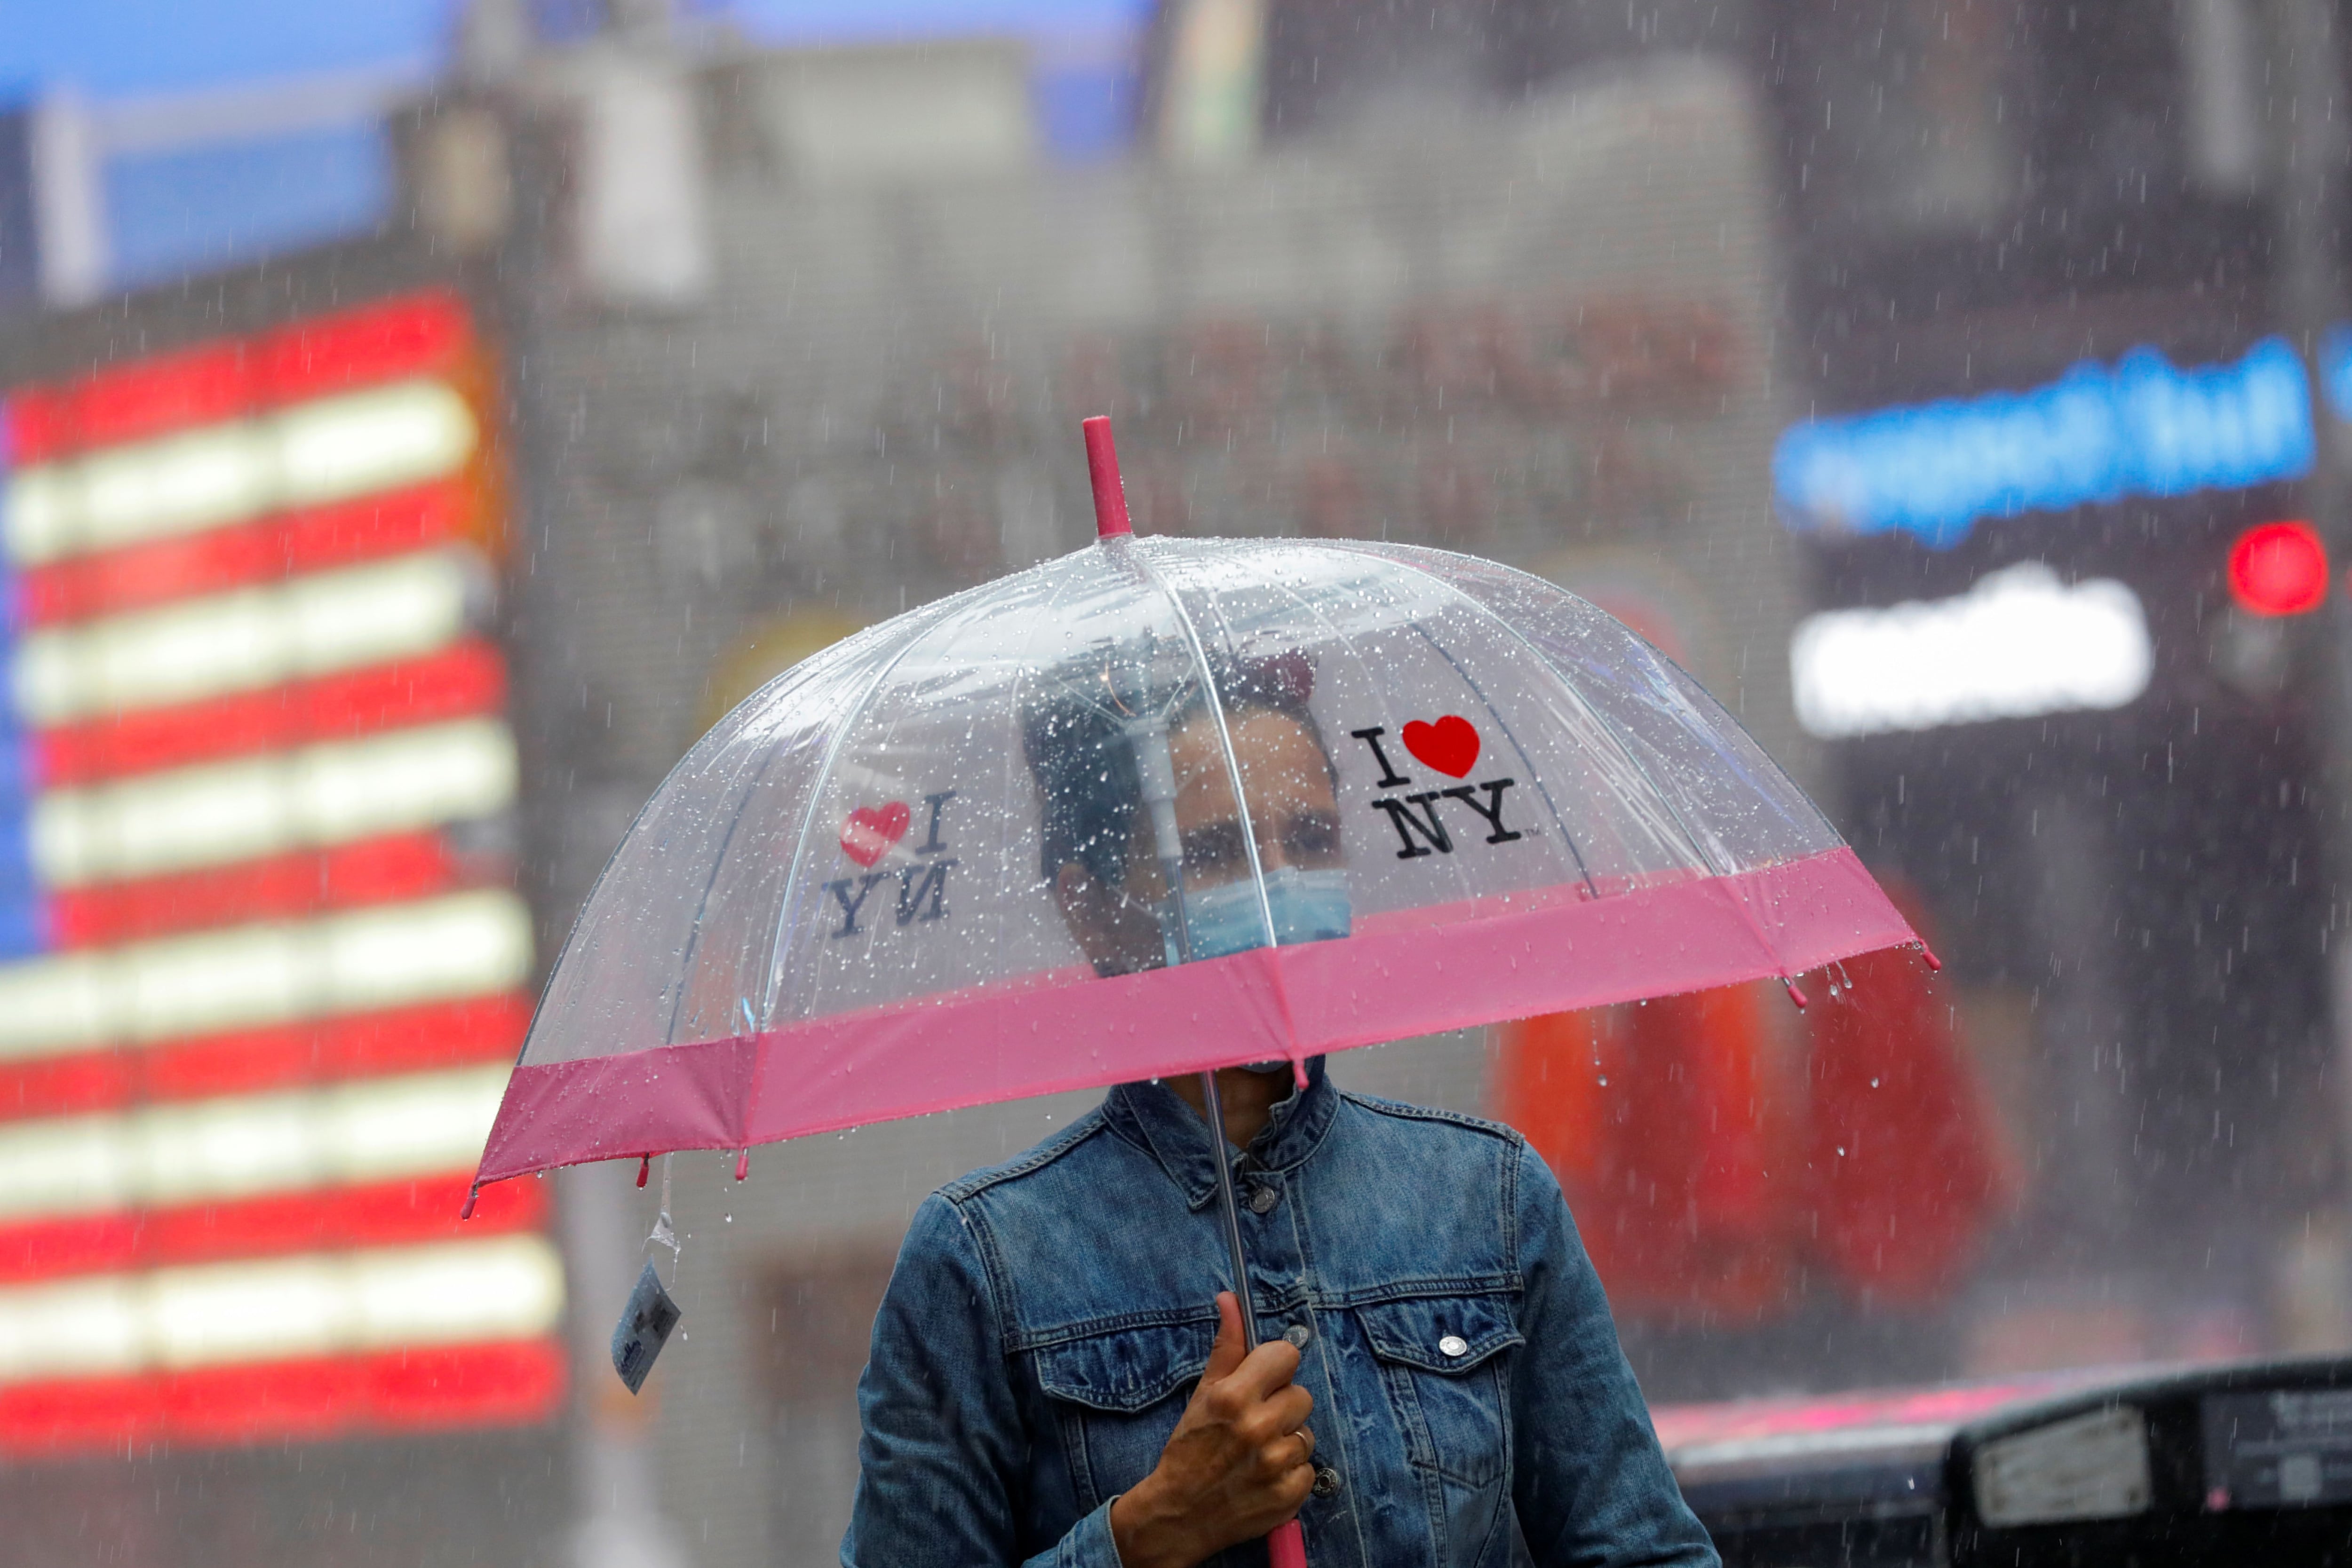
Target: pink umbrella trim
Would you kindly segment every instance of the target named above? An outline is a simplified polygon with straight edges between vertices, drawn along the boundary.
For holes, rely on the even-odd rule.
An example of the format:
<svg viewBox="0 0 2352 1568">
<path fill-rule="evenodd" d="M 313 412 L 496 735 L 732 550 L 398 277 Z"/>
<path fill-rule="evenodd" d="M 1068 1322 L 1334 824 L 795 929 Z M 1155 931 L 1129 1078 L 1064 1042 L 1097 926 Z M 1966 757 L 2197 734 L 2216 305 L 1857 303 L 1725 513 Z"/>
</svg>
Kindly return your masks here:
<svg viewBox="0 0 2352 1568">
<path fill-rule="evenodd" d="M 1637 887 L 1612 896 L 1485 900 L 1458 911 L 1418 910 L 1387 922 L 1367 921 L 1347 939 L 1260 950 L 1108 980 L 1076 970 L 805 1021 L 757 1034 L 516 1068 L 476 1178 L 485 1183 L 560 1166 L 682 1149 L 727 1149 L 971 1105 L 1261 1061 L 1311 1055 L 1536 1014 L 1599 1006 L 1801 972 L 1833 960 L 1919 941 L 1850 849 L 1844 847 L 1756 871 Z"/>
</svg>

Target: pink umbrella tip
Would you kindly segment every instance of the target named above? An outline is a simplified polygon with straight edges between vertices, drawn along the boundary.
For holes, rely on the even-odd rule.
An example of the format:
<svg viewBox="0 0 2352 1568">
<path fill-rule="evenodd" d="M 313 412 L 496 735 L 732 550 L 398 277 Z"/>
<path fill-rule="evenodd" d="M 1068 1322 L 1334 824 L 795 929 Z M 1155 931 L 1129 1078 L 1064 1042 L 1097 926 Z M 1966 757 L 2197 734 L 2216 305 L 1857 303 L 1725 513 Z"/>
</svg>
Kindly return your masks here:
<svg viewBox="0 0 2352 1568">
<path fill-rule="evenodd" d="M 1805 992 L 1793 978 L 1783 977 L 1783 984 L 1791 1001 L 1801 1011 L 1809 1006 L 1809 998 Z"/>
<path fill-rule="evenodd" d="M 650 1155 L 641 1155 L 640 1169 L 636 1175 L 635 1185 L 637 1188 L 643 1189 L 647 1186 L 649 1174 Z"/>
<path fill-rule="evenodd" d="M 749 1165 L 749 1148 L 745 1147 L 740 1151 L 734 1172 L 734 1179 L 740 1183 L 748 1178 Z"/>
<path fill-rule="evenodd" d="M 461 1221 L 469 1220 L 475 1212 L 479 1190 L 478 1184 L 469 1187 L 468 1193 L 462 1205 L 458 1217 Z"/>
<path fill-rule="evenodd" d="M 1931 948 L 1922 942 L 1918 946 L 1918 950 L 1923 960 L 1931 973 L 1939 973 L 1943 966 Z"/>
<path fill-rule="evenodd" d="M 1133 534 L 1108 416 L 1097 415 L 1082 420 L 1082 432 L 1087 454 L 1099 538 Z"/>
</svg>

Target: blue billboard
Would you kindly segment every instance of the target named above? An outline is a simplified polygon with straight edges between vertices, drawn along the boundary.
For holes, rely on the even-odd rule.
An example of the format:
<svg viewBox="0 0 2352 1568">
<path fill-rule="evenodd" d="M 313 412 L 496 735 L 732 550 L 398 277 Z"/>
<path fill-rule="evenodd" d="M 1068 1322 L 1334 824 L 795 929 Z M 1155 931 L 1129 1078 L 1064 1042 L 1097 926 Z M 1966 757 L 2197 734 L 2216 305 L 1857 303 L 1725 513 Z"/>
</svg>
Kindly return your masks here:
<svg viewBox="0 0 2352 1568">
<path fill-rule="evenodd" d="M 1797 531 L 1863 536 L 1903 532 L 1938 550 L 1957 545 L 1984 520 L 2143 496 L 2161 497 L 2298 479 L 2310 471 L 2316 450 L 2308 378 L 2299 355 L 2284 338 L 2263 339 L 2233 362 L 2180 369 L 2154 348 L 2135 349 L 2111 366 L 2085 361 L 2042 387 L 1807 421 L 1782 434 L 1773 456 L 1776 498 L 1786 524 Z M 2352 391 L 2352 334 L 2338 329 L 2322 347 L 2322 381 L 2340 415 Z"/>
</svg>

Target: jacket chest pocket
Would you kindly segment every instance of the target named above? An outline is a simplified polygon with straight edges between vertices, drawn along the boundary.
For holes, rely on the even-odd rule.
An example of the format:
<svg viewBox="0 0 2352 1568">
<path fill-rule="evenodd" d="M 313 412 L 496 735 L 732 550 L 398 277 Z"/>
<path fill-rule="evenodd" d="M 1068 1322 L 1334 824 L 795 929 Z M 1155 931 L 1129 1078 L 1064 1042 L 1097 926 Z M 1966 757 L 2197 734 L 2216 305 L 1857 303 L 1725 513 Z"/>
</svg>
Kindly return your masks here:
<svg viewBox="0 0 2352 1568">
<path fill-rule="evenodd" d="M 1354 1310 L 1404 1436 L 1407 1457 L 1416 1468 L 1468 1487 L 1481 1488 L 1505 1476 L 1510 1466 L 1510 1441 L 1505 1377 L 1509 1360 L 1503 1353 L 1524 1343 L 1503 1298 L 1491 1296 L 1420 1298 L 1358 1306 Z"/>
<path fill-rule="evenodd" d="M 1206 1368 L 1215 1324 L 1209 1322 L 1130 1328 L 1079 1337 L 1040 1347 L 1033 1353 L 1039 1385 L 1052 1408 L 1083 1512 L 1136 1484 L 1154 1468 L 1195 1384 Z"/>
</svg>

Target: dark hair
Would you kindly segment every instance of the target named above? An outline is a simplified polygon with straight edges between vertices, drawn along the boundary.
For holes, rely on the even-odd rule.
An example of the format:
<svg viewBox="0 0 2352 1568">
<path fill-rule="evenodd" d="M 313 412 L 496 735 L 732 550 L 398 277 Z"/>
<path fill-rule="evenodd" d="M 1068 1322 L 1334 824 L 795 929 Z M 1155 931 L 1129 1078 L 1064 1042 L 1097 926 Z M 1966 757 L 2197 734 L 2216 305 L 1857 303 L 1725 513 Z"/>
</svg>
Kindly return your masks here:
<svg viewBox="0 0 2352 1568">
<path fill-rule="evenodd" d="M 1023 751 L 1041 791 L 1041 871 L 1049 882 L 1071 861 L 1083 864 L 1095 882 L 1112 887 L 1123 885 L 1140 787 L 1121 714 L 1108 701 L 1112 654 L 1107 648 L 1072 661 L 1045 679 L 1046 695 L 1024 710 Z M 1314 665 L 1305 653 L 1294 651 L 1261 659 L 1211 659 L 1211 677 L 1219 703 L 1230 721 L 1257 711 L 1278 714 L 1300 725 L 1329 761 L 1329 749 L 1308 706 L 1314 685 Z M 1166 719 L 1171 735 L 1206 710 L 1205 695 L 1197 680 Z"/>
</svg>

